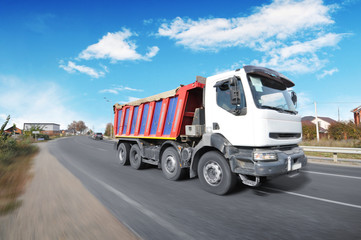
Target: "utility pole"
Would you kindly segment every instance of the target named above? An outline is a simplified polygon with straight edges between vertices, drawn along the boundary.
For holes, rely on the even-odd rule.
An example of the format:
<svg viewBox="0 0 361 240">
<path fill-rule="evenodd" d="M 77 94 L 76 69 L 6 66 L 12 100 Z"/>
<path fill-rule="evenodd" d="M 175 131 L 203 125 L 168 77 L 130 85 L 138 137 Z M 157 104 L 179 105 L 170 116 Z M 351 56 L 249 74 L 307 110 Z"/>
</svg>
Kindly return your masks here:
<svg viewBox="0 0 361 240">
<path fill-rule="evenodd" d="M 317 109 L 317 105 L 315 101 L 314 103 L 315 107 L 315 111 L 316 125 L 316 132 L 317 142 L 319 142 L 319 129 L 318 122 Z"/>
<path fill-rule="evenodd" d="M 339 106 L 338 109 L 338 122 L 340 122 L 340 115 Z"/>
</svg>

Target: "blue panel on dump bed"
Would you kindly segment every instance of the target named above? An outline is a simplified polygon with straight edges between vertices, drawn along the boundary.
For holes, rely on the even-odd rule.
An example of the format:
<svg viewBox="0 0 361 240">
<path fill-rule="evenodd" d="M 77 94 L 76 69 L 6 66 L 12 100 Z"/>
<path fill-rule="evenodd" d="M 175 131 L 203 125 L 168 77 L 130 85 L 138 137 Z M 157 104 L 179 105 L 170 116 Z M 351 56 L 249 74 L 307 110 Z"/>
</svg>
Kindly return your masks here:
<svg viewBox="0 0 361 240">
<path fill-rule="evenodd" d="M 148 103 L 144 105 L 141 124 L 139 135 L 140 134 L 144 135 L 145 129 L 146 127 L 147 117 L 149 109 L 149 103 Z"/>
<path fill-rule="evenodd" d="M 178 97 L 172 97 L 174 98 L 170 98 L 170 99 L 167 112 L 166 120 L 164 128 L 163 135 L 170 135 L 173 123 L 175 113 L 177 104 Z"/>
<path fill-rule="evenodd" d="M 150 134 L 153 135 L 157 134 L 156 133 L 159 121 L 159 119 L 161 111 L 162 105 L 162 101 L 157 101 L 159 102 L 156 102 L 153 118 L 153 121 L 152 122 Z"/>
<path fill-rule="evenodd" d="M 128 125 L 129 111 L 131 109 L 127 108 L 126 111 L 125 117 L 123 130 L 123 134 L 126 134 L 127 127 Z"/>
<path fill-rule="evenodd" d="M 139 106 L 138 106 L 134 107 L 132 122 L 130 135 L 131 134 L 134 134 L 136 124 L 137 120 L 137 117 Z"/>
<path fill-rule="evenodd" d="M 122 114 L 122 110 L 119 110 L 118 112 L 118 116 L 117 131 L 116 130 L 117 134 L 121 134 L 121 132 L 119 132 L 120 125 Z"/>
</svg>

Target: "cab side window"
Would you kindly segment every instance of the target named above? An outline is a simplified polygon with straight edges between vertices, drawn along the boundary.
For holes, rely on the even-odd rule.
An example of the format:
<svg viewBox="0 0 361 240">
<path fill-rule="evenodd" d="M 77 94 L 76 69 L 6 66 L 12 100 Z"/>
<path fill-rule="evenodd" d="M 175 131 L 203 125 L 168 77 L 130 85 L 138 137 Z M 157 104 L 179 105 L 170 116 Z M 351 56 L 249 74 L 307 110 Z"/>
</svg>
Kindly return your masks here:
<svg viewBox="0 0 361 240">
<path fill-rule="evenodd" d="M 239 88 L 240 92 L 241 102 L 239 105 L 232 105 L 231 100 L 231 92 L 230 88 L 229 83 L 230 82 L 226 81 L 222 84 L 217 86 L 216 88 L 217 98 L 217 105 L 225 110 L 229 112 L 234 113 L 238 110 L 240 110 L 246 107 L 246 105 L 245 96 L 242 84 L 240 80 L 238 80 L 237 84 Z"/>
</svg>

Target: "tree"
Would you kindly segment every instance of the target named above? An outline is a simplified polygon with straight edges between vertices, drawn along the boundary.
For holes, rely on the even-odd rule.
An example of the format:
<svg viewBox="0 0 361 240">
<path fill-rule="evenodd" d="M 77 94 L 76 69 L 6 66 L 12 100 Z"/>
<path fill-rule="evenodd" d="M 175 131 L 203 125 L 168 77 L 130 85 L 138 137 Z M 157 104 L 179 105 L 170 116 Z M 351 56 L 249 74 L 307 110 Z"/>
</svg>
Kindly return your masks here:
<svg viewBox="0 0 361 240">
<path fill-rule="evenodd" d="M 87 128 L 87 127 L 84 122 L 80 120 L 80 122 L 79 120 L 76 124 L 76 130 L 82 134 L 84 133 Z"/>
<path fill-rule="evenodd" d="M 74 135 L 76 132 L 76 123 L 78 122 L 74 121 L 72 123 L 68 125 L 68 131 L 72 132 Z"/>
<path fill-rule="evenodd" d="M 0 130 L 0 140 L 5 142 L 8 136 L 5 132 L 5 128 L 10 119 L 10 115 L 9 114 L 6 120 L 3 124 Z"/>
<path fill-rule="evenodd" d="M 81 121 L 74 121 L 70 124 L 68 126 L 68 131 L 72 132 L 74 134 L 78 132 L 82 134 L 86 131 L 88 127 L 85 125 L 84 121 L 80 120 Z"/>
<path fill-rule="evenodd" d="M 107 136 L 112 136 L 112 131 L 113 127 L 112 123 L 107 123 L 104 135 Z"/>
</svg>

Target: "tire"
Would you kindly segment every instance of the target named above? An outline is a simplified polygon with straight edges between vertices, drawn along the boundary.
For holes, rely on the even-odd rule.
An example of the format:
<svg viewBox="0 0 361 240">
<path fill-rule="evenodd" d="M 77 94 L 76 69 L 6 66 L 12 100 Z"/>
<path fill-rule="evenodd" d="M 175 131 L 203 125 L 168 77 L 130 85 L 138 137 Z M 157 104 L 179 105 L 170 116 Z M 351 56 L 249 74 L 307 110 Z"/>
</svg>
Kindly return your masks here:
<svg viewBox="0 0 361 240">
<path fill-rule="evenodd" d="M 224 195 L 230 192 L 234 187 L 237 181 L 236 174 L 232 173 L 229 165 L 223 155 L 215 151 L 211 151 L 206 153 L 201 157 L 199 162 L 197 172 L 198 170 L 198 175 L 201 185 L 206 191 L 219 195 Z"/>
<path fill-rule="evenodd" d="M 140 149 L 138 145 L 136 144 L 134 144 L 130 149 L 129 157 L 130 163 L 130 164 L 133 168 L 138 170 L 142 168 L 144 165 L 144 163 L 142 163 L 142 158 Z"/>
<path fill-rule="evenodd" d="M 184 175 L 185 169 L 181 168 L 180 163 L 180 157 L 177 151 L 173 147 L 169 147 L 163 152 L 161 160 L 161 165 L 164 176 L 169 180 L 175 181 L 181 179 Z"/>
<path fill-rule="evenodd" d="M 129 165 L 130 161 L 129 163 L 130 144 L 128 143 L 121 143 L 118 148 L 118 153 L 119 163 L 124 166 L 125 165 Z"/>
</svg>

